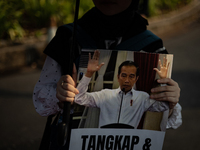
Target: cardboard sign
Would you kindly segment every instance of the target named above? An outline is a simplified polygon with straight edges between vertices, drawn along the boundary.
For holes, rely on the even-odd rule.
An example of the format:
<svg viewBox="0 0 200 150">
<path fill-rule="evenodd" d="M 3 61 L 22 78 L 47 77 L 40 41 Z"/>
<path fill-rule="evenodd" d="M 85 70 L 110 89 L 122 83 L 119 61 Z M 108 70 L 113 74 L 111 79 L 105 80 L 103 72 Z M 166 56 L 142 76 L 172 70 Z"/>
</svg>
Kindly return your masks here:
<svg viewBox="0 0 200 150">
<path fill-rule="evenodd" d="M 93 129 L 95 128 L 89 129 L 90 128 L 86 129 L 73 129 L 71 135 L 70 146 L 70 150 L 162 150 L 162 148 L 164 140 L 165 132 L 156 131 L 148 130 L 126 129 Z"/>
</svg>

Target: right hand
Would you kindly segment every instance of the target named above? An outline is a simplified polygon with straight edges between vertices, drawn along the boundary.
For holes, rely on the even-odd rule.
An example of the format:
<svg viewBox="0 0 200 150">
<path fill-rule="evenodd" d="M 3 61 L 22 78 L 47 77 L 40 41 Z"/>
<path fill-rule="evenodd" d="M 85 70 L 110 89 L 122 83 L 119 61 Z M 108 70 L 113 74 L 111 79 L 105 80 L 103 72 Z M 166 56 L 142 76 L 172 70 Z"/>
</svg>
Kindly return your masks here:
<svg viewBox="0 0 200 150">
<path fill-rule="evenodd" d="M 65 75 L 61 76 L 60 80 L 57 83 L 57 87 L 56 92 L 57 90 L 56 96 L 60 102 L 65 102 L 65 101 L 73 103 L 75 95 L 79 93 L 79 91 L 75 88 L 76 86 L 76 80 L 77 74 L 76 69 L 74 64 L 73 70 L 72 77 L 69 75 Z"/>
<path fill-rule="evenodd" d="M 94 53 L 93 57 L 91 59 L 91 53 L 89 53 L 89 58 L 88 62 L 87 71 L 85 75 L 87 77 L 92 77 L 93 73 L 101 69 L 101 68 L 104 64 L 103 61 L 100 65 L 99 63 L 100 51 L 99 50 L 95 50 Z"/>
</svg>

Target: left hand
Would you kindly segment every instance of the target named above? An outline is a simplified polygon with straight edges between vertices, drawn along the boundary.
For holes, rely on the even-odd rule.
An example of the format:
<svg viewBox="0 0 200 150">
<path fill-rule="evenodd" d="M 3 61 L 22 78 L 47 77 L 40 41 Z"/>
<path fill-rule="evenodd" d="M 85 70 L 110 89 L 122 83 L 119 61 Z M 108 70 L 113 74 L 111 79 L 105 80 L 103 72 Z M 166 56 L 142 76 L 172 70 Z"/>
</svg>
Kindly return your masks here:
<svg viewBox="0 0 200 150">
<path fill-rule="evenodd" d="M 171 109 L 173 109 L 175 105 L 179 102 L 180 93 L 180 89 L 178 83 L 173 80 L 169 78 L 162 78 L 164 79 L 160 79 L 156 81 L 161 84 L 166 84 L 166 86 L 162 86 L 153 88 L 151 90 L 152 94 L 150 96 L 151 99 L 154 99 L 160 101 L 168 101 L 169 103 L 170 110 Z"/>
<path fill-rule="evenodd" d="M 167 76 L 168 71 L 170 63 L 169 61 L 167 65 L 167 60 L 164 56 L 163 61 L 163 66 L 160 59 L 159 58 L 159 62 L 160 70 L 157 68 L 152 69 L 155 70 L 158 74 L 160 77 L 161 78 L 166 78 Z"/>
</svg>

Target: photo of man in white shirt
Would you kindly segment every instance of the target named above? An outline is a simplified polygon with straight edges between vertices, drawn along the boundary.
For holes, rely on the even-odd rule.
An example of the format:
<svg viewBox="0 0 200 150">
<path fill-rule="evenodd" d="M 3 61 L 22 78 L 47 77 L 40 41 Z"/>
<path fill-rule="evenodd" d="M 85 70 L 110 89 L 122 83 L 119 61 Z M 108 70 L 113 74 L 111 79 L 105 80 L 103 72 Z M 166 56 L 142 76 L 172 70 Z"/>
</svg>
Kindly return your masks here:
<svg viewBox="0 0 200 150">
<path fill-rule="evenodd" d="M 100 91 L 96 92 L 87 92 L 88 86 L 90 82 L 91 78 L 96 71 L 100 70 L 104 63 L 99 64 L 99 55 L 100 55 L 99 51 L 95 51 L 92 59 L 90 54 L 87 69 L 87 71 L 79 83 L 77 88 L 80 93 L 76 94 L 74 102 L 84 106 L 101 108 L 100 109 L 99 127 L 109 124 L 118 123 L 128 124 L 136 129 L 138 125 L 144 112 L 149 111 L 154 111 L 158 112 L 163 111 L 169 109 L 167 102 L 162 102 L 151 99 L 150 98 L 148 93 L 134 90 L 133 87 L 139 78 L 138 74 L 139 70 L 137 64 L 132 61 L 126 61 L 122 63 L 119 67 L 118 73 L 118 77 L 119 89 L 104 89 Z"/>
</svg>

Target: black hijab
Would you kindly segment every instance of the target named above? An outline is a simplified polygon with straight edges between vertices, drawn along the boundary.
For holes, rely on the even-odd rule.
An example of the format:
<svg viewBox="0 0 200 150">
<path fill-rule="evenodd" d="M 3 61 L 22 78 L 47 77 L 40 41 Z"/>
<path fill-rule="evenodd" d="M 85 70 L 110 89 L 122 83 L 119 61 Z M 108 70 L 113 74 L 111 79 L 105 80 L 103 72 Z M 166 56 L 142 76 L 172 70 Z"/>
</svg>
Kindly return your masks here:
<svg viewBox="0 0 200 150">
<path fill-rule="evenodd" d="M 78 24 L 94 39 L 96 43 L 99 48 L 105 48 L 105 40 L 115 40 L 120 38 L 123 41 L 140 33 L 145 30 L 146 30 L 146 27 L 148 24 L 147 20 L 142 17 L 136 12 L 137 4 L 133 1 L 129 7 L 124 11 L 120 13 L 115 15 L 109 16 L 104 15 L 102 12 L 95 7 L 88 11 L 82 18 L 78 20 Z"/>
</svg>

